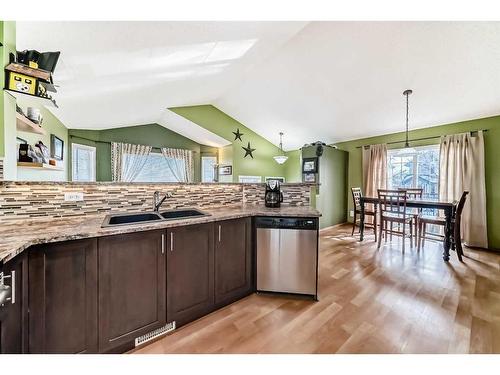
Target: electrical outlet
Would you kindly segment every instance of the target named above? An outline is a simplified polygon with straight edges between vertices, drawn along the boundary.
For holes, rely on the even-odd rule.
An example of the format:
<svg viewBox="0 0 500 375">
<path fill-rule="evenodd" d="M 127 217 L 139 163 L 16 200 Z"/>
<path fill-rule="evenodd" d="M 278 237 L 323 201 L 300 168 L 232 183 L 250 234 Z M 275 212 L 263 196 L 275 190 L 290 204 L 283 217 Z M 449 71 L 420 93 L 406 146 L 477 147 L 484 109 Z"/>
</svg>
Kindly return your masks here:
<svg viewBox="0 0 500 375">
<path fill-rule="evenodd" d="M 83 192 L 66 192 L 64 195 L 64 200 L 67 201 L 82 201 L 84 200 L 83 196 Z"/>
<path fill-rule="evenodd" d="M 350 217 L 354 217 L 354 211 L 352 210 L 350 210 Z"/>
</svg>

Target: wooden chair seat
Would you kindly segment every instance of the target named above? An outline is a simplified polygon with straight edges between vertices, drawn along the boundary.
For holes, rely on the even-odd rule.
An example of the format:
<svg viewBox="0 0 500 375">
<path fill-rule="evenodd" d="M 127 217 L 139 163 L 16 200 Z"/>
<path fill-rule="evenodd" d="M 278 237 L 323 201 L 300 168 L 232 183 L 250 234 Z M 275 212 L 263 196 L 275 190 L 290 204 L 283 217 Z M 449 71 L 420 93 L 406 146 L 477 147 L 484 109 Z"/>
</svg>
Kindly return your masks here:
<svg viewBox="0 0 500 375">
<path fill-rule="evenodd" d="M 368 215 L 372 216 L 376 215 L 376 212 L 372 210 L 367 210 L 365 209 L 364 213 L 366 214 L 364 215 Z M 359 214 L 361 214 L 361 210 L 360 209 L 356 209 L 356 213 Z"/>
<path fill-rule="evenodd" d="M 352 196 L 353 200 L 354 214 L 352 231 L 352 235 L 354 235 L 355 228 L 358 221 L 358 217 L 361 218 L 361 201 L 362 193 L 361 188 L 357 187 L 355 188 L 351 188 Z M 375 241 L 377 241 L 377 216 L 378 218 L 377 211 L 377 207 L 375 204 L 373 210 L 365 209 L 364 211 L 365 217 L 368 216 L 374 217 L 371 224 L 365 221 L 365 225 L 369 225 L 373 227 L 375 237 Z M 360 229 L 361 231 L 361 226 Z"/>
<path fill-rule="evenodd" d="M 402 222 L 409 223 L 412 221 L 412 217 L 410 217 L 406 216 L 401 213 L 397 213 L 385 212 L 383 213 L 382 214 L 382 218 L 385 220 L 390 221 L 404 223 Z"/>
<path fill-rule="evenodd" d="M 438 216 L 420 215 L 418 218 L 419 221 L 423 223 L 429 224 L 440 225 L 445 225 L 446 221 L 445 217 Z"/>
</svg>

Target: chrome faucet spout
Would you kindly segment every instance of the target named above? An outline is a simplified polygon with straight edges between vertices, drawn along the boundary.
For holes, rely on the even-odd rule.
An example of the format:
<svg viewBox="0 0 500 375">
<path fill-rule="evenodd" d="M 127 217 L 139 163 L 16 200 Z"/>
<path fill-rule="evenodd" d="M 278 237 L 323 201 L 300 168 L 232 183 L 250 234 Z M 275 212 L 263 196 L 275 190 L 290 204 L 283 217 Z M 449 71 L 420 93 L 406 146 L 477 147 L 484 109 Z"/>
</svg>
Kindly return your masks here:
<svg viewBox="0 0 500 375">
<path fill-rule="evenodd" d="M 172 195 L 169 193 L 165 194 L 160 200 L 160 193 L 159 191 L 155 191 L 153 195 L 153 211 L 158 213 L 159 209 L 166 199 L 171 197 Z"/>
</svg>

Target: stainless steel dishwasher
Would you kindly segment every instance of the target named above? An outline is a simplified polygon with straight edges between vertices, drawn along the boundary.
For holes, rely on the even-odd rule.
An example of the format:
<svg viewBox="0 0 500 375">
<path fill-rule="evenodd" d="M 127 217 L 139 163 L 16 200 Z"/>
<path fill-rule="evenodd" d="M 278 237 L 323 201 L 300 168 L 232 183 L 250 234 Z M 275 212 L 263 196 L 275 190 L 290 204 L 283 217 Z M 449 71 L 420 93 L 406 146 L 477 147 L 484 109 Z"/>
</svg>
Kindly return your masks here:
<svg viewBox="0 0 500 375">
<path fill-rule="evenodd" d="M 313 296 L 317 301 L 318 257 L 318 218 L 313 218 L 258 217 L 255 222 L 256 230 L 257 278 L 257 291 L 299 294 Z"/>
</svg>

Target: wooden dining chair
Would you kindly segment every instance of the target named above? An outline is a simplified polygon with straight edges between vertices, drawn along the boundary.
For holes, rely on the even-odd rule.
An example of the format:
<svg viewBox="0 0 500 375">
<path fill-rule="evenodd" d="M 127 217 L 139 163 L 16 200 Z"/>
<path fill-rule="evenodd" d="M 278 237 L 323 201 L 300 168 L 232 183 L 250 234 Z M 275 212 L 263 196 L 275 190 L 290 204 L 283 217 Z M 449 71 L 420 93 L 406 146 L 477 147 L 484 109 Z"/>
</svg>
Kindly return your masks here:
<svg viewBox="0 0 500 375">
<path fill-rule="evenodd" d="M 412 217 L 413 234 L 414 238 L 413 239 L 416 245 L 418 238 L 418 217 L 422 211 L 421 209 L 413 208 L 408 208 L 407 211 L 408 215 Z M 406 191 L 407 199 L 412 200 L 421 199 L 423 196 L 423 188 L 407 188 L 401 187 L 397 189 Z"/>
<path fill-rule="evenodd" d="M 354 217 L 352 231 L 352 237 L 354 234 L 355 228 L 358 220 L 360 220 L 361 210 L 361 206 L 360 199 L 362 196 L 362 191 L 360 187 L 351 188 L 353 202 L 354 212 Z M 368 224 L 373 226 L 374 233 L 375 237 L 375 241 L 377 241 L 377 208 L 375 204 L 373 210 L 368 209 L 367 210 L 365 206 L 365 225 Z M 373 223 L 366 223 L 366 217 L 368 216 L 373 217 Z"/>
<path fill-rule="evenodd" d="M 383 234 L 386 242 L 389 229 L 391 234 L 401 235 L 403 240 L 402 249 L 405 250 L 406 226 L 408 225 L 410 233 L 410 244 L 412 245 L 413 226 L 411 224 L 412 217 L 407 214 L 407 209 L 406 204 L 407 198 L 407 194 L 405 190 L 393 190 L 379 189 L 378 194 L 380 209 L 380 228 L 377 248 L 380 248 Z M 402 227 L 401 230 L 393 230 L 393 225 L 394 223 L 398 224 L 398 227 Z"/>
<path fill-rule="evenodd" d="M 452 228 L 451 226 L 452 234 L 451 238 L 452 244 L 452 248 L 456 251 L 459 261 L 462 261 L 463 249 L 461 239 L 461 218 L 464 206 L 466 202 L 466 198 L 469 193 L 468 191 L 464 191 L 459 201 L 455 203 L 452 216 Z M 427 225 L 438 225 L 444 227 L 446 224 L 446 218 L 443 216 L 437 216 L 419 215 L 418 220 L 418 230 L 417 249 L 420 250 L 420 248 L 424 246 L 427 232 Z"/>
</svg>

